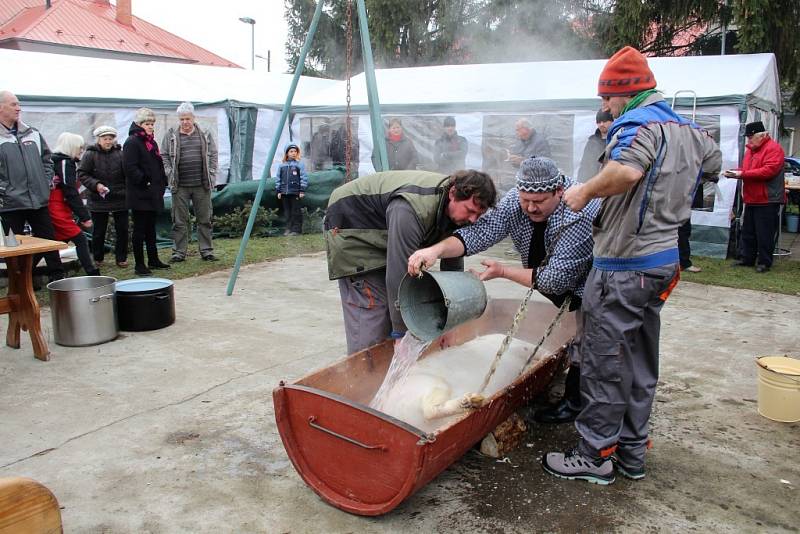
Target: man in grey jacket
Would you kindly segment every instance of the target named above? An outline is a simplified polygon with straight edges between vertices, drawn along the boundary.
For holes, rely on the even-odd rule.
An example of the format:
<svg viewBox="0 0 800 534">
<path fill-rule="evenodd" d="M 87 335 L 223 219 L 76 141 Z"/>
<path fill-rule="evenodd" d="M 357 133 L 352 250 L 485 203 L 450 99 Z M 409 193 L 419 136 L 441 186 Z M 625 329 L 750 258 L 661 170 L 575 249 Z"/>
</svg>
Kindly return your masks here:
<svg viewBox="0 0 800 534">
<path fill-rule="evenodd" d="M 212 211 L 211 193 L 215 184 L 218 157 L 216 145 L 210 133 L 202 130 L 195 121 L 193 104 L 184 101 L 177 109 L 180 124 L 178 130 L 169 129 L 162 140 L 163 162 L 172 196 L 173 239 L 174 244 L 171 262 L 181 262 L 185 260 L 191 231 L 190 222 L 190 203 L 195 212 L 199 249 L 201 258 L 206 261 L 216 261 L 217 257 L 213 254 L 212 233 Z"/>
<path fill-rule="evenodd" d="M 15 95 L 8 91 L 0 91 L 0 216 L 4 232 L 8 233 L 9 228 L 17 234 L 22 234 L 26 222 L 30 225 L 33 236 L 54 240 L 54 231 L 48 209 L 51 182 L 54 173 L 50 150 L 38 130 L 27 125 L 20 120 L 21 111 L 19 101 Z M 50 281 L 64 278 L 64 270 L 57 250 L 43 254 L 47 264 Z M 34 266 L 38 263 L 40 256 L 35 256 Z"/>
<path fill-rule="evenodd" d="M 580 388 L 583 401 L 582 410 L 575 422 L 581 440 L 569 453 L 553 452 L 544 455 L 543 466 L 547 472 L 561 478 L 586 480 L 593 483 L 609 484 L 615 481 L 614 468 L 623 476 L 637 480 L 645 477 L 645 453 L 649 446 L 649 419 L 658 379 L 660 311 L 679 278 L 678 228 L 689 219 L 692 197 L 703 175 L 719 172 L 722 154 L 712 138 L 695 124 L 674 112 L 655 89 L 657 83 L 645 57 L 633 47 L 625 47 L 610 58 L 599 77 L 598 90 L 604 106 L 616 119 L 610 131 L 603 169 L 587 182 L 566 190 L 563 201 L 576 212 L 594 198 L 605 198 L 594 224 L 594 260 L 585 285 L 583 303 L 583 334 Z"/>
<path fill-rule="evenodd" d="M 610 112 L 600 109 L 596 115 L 596 130 L 587 140 L 580 163 L 577 179 L 579 183 L 584 183 L 594 176 L 601 168 L 600 161 L 605 150 L 607 133 L 614 120 Z"/>
</svg>

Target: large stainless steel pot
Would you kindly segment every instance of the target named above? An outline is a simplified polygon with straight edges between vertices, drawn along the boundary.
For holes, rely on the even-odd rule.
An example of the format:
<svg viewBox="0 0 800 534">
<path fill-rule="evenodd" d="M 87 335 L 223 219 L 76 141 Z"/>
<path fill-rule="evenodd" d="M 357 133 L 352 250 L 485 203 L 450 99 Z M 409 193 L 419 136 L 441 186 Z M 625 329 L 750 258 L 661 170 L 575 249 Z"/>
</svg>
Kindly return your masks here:
<svg viewBox="0 0 800 534">
<path fill-rule="evenodd" d="M 47 285 L 49 291 L 54 338 L 55 343 L 65 346 L 85 346 L 99 344 L 115 339 L 118 334 L 115 295 L 116 278 L 105 276 L 84 276 L 64 279 L 52 282 Z"/>
</svg>

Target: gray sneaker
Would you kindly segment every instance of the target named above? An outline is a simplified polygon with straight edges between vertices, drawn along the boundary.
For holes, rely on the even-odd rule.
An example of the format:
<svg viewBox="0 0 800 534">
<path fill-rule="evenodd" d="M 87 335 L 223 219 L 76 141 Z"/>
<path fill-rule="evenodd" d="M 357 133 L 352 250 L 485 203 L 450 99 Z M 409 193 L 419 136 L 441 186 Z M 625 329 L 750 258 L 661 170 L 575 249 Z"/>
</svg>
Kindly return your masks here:
<svg viewBox="0 0 800 534">
<path fill-rule="evenodd" d="M 571 480 L 585 480 L 591 483 L 607 485 L 615 481 L 614 469 L 611 460 L 595 459 L 585 456 L 574 449 L 566 453 L 554 452 L 548 453 L 543 457 L 542 464 L 545 471 L 559 478 Z"/>
<path fill-rule="evenodd" d="M 617 456 L 612 456 L 611 459 L 613 464 L 617 471 L 625 477 L 632 480 L 640 480 L 644 479 L 646 475 L 644 465 L 636 467 L 626 463 Z"/>
</svg>

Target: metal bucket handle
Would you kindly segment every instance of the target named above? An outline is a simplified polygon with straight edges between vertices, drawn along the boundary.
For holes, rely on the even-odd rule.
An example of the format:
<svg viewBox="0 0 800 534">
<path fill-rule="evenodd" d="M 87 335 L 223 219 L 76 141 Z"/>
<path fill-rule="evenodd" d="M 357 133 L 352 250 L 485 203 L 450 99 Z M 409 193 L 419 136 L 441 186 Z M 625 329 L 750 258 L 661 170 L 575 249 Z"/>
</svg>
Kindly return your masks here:
<svg viewBox="0 0 800 534">
<path fill-rule="evenodd" d="M 97 303 L 104 299 L 113 299 L 114 295 L 113 293 L 111 294 L 107 294 L 94 297 L 90 298 L 89 301 L 91 303 Z"/>
<path fill-rule="evenodd" d="M 778 375 L 782 378 L 784 378 L 794 382 L 800 384 L 800 379 L 794 378 L 790 375 L 776 371 L 760 361 L 763 356 L 755 359 L 757 365 L 765 370 L 773 373 Z M 798 358 L 794 358 L 787 355 L 783 355 L 783 357 L 794 360 L 798 360 Z"/>
</svg>

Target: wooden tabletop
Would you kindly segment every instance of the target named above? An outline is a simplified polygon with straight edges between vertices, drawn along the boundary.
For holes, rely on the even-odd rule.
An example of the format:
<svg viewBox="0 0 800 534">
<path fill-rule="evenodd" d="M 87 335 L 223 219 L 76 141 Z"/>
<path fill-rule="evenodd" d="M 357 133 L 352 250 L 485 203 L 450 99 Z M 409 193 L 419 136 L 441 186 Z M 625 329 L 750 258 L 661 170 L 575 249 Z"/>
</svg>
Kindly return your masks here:
<svg viewBox="0 0 800 534">
<path fill-rule="evenodd" d="M 4 247 L 0 246 L 0 258 L 12 257 L 42 253 L 67 248 L 67 244 L 61 241 L 55 241 L 24 235 L 21 236 L 16 236 L 19 245 L 14 247 Z"/>
</svg>

